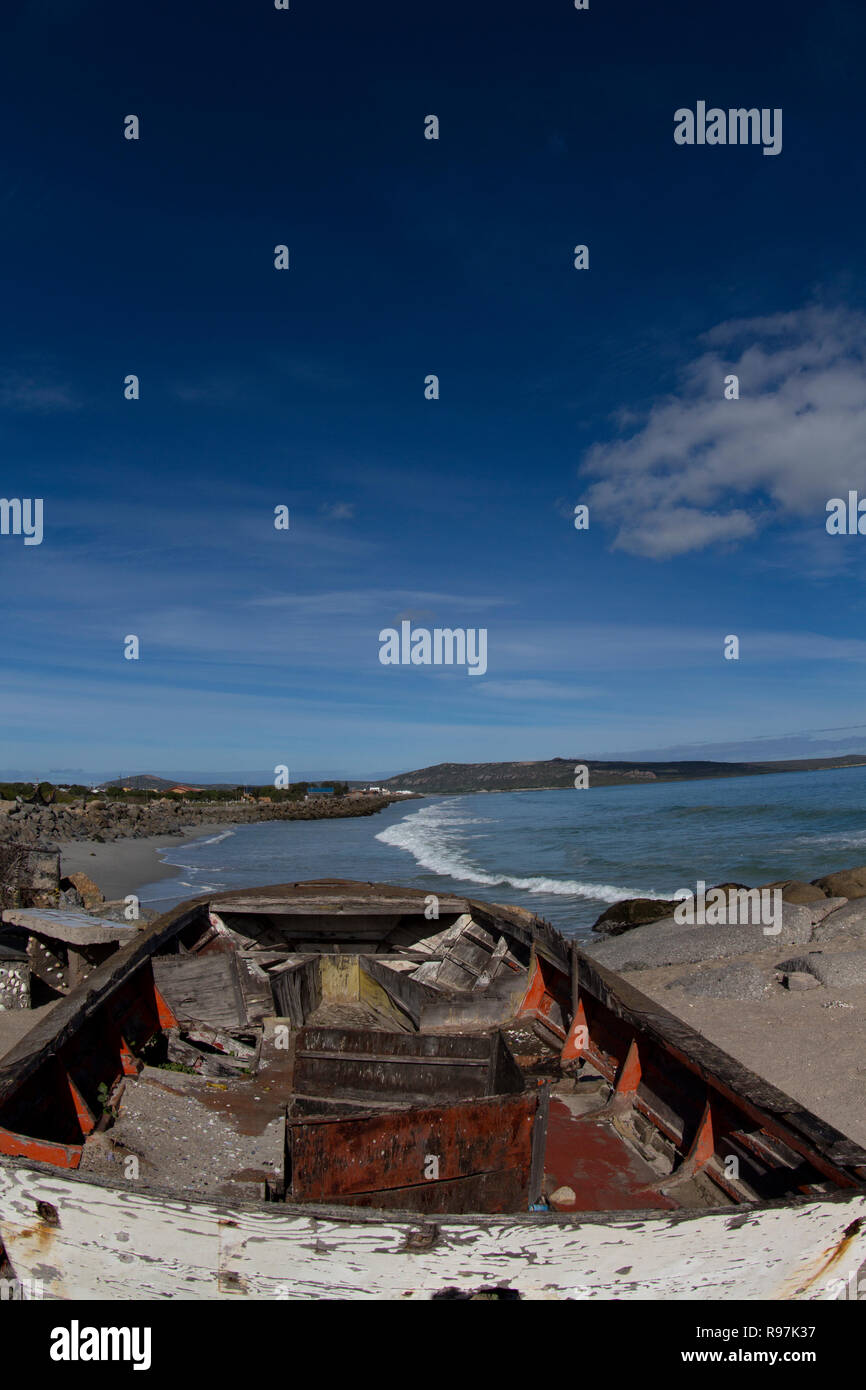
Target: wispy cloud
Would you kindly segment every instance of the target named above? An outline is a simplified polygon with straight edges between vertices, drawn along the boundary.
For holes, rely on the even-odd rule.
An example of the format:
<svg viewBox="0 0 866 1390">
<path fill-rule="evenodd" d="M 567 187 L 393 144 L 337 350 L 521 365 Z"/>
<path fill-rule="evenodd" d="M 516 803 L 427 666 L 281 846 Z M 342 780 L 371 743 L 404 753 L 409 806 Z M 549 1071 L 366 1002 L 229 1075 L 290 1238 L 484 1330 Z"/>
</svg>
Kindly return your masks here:
<svg viewBox="0 0 866 1390">
<path fill-rule="evenodd" d="M 511 680 L 493 680 L 478 682 L 479 691 L 484 695 L 507 700 L 546 701 L 583 700 L 597 697 L 605 693 L 601 687 L 583 687 L 562 682 L 540 679 L 527 678 Z"/>
<path fill-rule="evenodd" d="M 68 384 L 41 380 L 15 371 L 0 374 L 0 409 L 13 411 L 45 413 L 78 409 L 80 404 Z"/>
</svg>

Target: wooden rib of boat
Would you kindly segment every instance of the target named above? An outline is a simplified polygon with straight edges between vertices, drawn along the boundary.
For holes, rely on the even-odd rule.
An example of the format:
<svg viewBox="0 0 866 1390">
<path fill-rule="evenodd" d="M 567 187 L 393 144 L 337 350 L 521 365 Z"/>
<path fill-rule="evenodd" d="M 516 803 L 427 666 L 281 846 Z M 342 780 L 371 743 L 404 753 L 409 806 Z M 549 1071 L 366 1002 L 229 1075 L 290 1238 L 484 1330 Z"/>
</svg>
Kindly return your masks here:
<svg viewBox="0 0 866 1390">
<path fill-rule="evenodd" d="M 51 1009 L 0 1062 L 0 1239 L 13 1277 L 58 1299 L 462 1297 L 483 1290 L 530 1298 L 822 1298 L 866 1257 L 866 1152 L 730 1058 L 523 909 L 440 895 L 435 920 L 424 893 L 382 885 L 327 880 L 218 895 L 184 904 L 137 934 Z"/>
</svg>

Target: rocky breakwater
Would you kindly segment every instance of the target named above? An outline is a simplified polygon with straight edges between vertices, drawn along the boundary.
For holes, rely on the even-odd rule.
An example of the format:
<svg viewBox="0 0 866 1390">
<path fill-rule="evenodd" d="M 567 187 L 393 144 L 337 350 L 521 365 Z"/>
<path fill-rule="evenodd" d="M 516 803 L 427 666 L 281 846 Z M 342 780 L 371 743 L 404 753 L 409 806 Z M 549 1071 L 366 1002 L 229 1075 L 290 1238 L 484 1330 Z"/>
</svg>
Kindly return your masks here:
<svg viewBox="0 0 866 1390">
<path fill-rule="evenodd" d="M 376 814 L 396 798 L 386 796 L 363 797 L 320 797 L 294 801 L 174 801 L 167 798 L 155 798 L 147 803 L 101 800 L 90 800 L 43 806 L 17 801 L 0 803 L 0 842 L 45 847 L 76 840 L 111 841 L 130 837 L 139 838 L 177 834 L 199 824 L 244 824 L 276 820 L 304 820 Z"/>
<path fill-rule="evenodd" d="M 580 945 L 595 961 L 619 973 L 643 973 L 645 981 L 693 996 L 742 1001 L 762 999 L 780 991 L 863 989 L 866 1004 L 866 870 L 865 866 L 826 875 L 811 882 L 779 881 L 752 889 L 742 884 L 723 884 L 706 891 L 704 911 L 692 910 L 687 921 L 683 902 L 631 899 L 608 908 L 592 927 L 603 939 Z"/>
</svg>

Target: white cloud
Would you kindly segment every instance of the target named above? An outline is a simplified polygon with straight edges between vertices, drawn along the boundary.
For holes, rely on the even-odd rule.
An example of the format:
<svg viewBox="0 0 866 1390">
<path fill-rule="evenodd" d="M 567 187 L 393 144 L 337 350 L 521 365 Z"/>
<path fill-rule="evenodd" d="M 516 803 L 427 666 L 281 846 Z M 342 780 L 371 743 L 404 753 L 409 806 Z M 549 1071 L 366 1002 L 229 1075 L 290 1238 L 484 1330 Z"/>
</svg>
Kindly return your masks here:
<svg viewBox="0 0 866 1390">
<path fill-rule="evenodd" d="M 808 517 L 823 529 L 826 501 L 862 484 L 866 449 L 866 316 L 851 311 L 813 306 L 794 312 L 721 324 L 703 336 L 703 351 L 684 369 L 678 392 L 655 405 L 631 434 L 589 449 L 581 472 L 597 479 L 587 491 L 592 517 L 617 529 L 613 547 L 654 558 L 664 558 L 753 537 L 770 522 Z M 724 379 L 731 374 L 739 376 L 739 400 L 724 399 Z"/>
</svg>

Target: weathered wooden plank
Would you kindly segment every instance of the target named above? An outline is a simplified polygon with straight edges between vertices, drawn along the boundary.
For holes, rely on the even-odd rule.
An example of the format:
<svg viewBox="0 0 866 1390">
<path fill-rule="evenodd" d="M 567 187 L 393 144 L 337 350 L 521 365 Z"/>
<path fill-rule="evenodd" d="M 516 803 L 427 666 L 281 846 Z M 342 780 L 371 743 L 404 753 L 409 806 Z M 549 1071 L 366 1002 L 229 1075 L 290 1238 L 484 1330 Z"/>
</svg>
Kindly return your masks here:
<svg viewBox="0 0 866 1390">
<path fill-rule="evenodd" d="M 422 1030 L 475 1028 L 488 1029 L 509 1023 L 514 1017 L 525 993 L 525 980 L 519 980 L 510 994 L 493 994 L 489 991 L 473 991 L 466 993 L 444 993 L 424 1004 L 421 1011 L 420 1026 Z"/>
<path fill-rule="evenodd" d="M 489 961 L 482 971 L 475 983 L 474 989 L 486 989 L 491 983 L 502 966 L 508 950 L 507 938 L 500 936 L 495 946 Z"/>
<path fill-rule="evenodd" d="M 468 906 L 474 919 L 480 924 L 497 933 L 503 933 L 510 937 L 512 948 L 519 944 L 523 951 L 518 957 L 524 965 L 528 963 L 530 949 L 535 945 L 536 951 L 564 974 L 569 975 L 572 944 L 548 922 L 525 909 L 511 904 L 491 904 L 470 900 Z"/>
<path fill-rule="evenodd" d="M 220 952 L 203 956 L 196 955 L 156 956 L 153 960 L 153 971 L 156 985 L 180 1023 L 201 1022 L 217 1028 L 233 1029 L 247 1026 L 248 1022 L 235 955 Z"/>
<path fill-rule="evenodd" d="M 270 972 L 270 981 L 277 1013 L 292 1020 L 294 1026 L 300 1029 L 322 1001 L 321 975 L 318 958 L 309 957 L 301 961 L 281 966 Z"/>
<path fill-rule="evenodd" d="M 274 1013 L 274 999 L 269 975 L 251 954 L 242 952 L 237 955 L 237 968 L 247 1019 L 251 1022 L 259 1022 Z"/>
<path fill-rule="evenodd" d="M 308 1027 L 298 1037 L 298 1051 L 311 1050 L 339 1054 L 347 1051 L 374 1056 L 381 1055 L 397 1058 L 429 1058 L 478 1059 L 486 1063 L 491 1053 L 493 1034 L 438 1035 L 418 1034 L 395 1034 L 372 1030 L 360 1032 L 355 1030 Z"/>
<path fill-rule="evenodd" d="M 336 1054 L 332 1051 L 315 1051 L 305 1048 L 297 1054 L 307 1060 L 323 1060 L 344 1062 L 383 1063 L 398 1063 L 402 1066 L 443 1067 L 454 1067 L 455 1061 L 454 1057 L 412 1056 L 403 1056 L 397 1057 L 365 1052 L 341 1052 Z M 474 1067 L 487 1074 L 491 1068 L 489 1059 L 461 1058 L 456 1060 L 461 1067 Z"/>
<path fill-rule="evenodd" d="M 454 1100 L 489 1095 L 494 1075 L 511 1091 L 522 1091 L 522 1077 L 515 1065 L 510 1072 L 506 1059 L 497 1071 L 498 1051 L 504 1045 L 496 1034 L 470 1035 L 429 1035 L 307 1027 L 297 1035 L 295 1055 L 295 1089 L 306 1096 L 364 1101 L 367 1097 L 385 1101 L 401 1100 L 420 1103 L 440 1099 Z"/>
<path fill-rule="evenodd" d="M 439 992 L 434 988 L 409 977 L 406 972 L 390 968 L 388 963 L 369 955 L 364 955 L 361 959 L 362 970 L 385 990 L 395 1007 L 410 1020 L 416 1029 L 420 1026 L 421 1013 L 425 1005 L 439 997 Z"/>
<path fill-rule="evenodd" d="M 410 1031 L 415 1027 L 411 1016 L 402 1005 L 395 1002 L 394 995 L 379 982 L 362 963 L 370 958 L 365 956 L 361 961 L 358 977 L 359 1002 L 377 1011 L 378 1014 L 391 1020 L 400 1031 Z M 395 979 L 397 972 L 390 972 Z"/>
<path fill-rule="evenodd" d="M 380 913 L 390 918 L 393 927 L 393 917 L 418 914 L 423 918 L 427 894 L 397 888 L 390 894 L 385 891 L 386 885 L 378 885 L 366 894 L 358 893 L 358 885 L 350 885 L 346 891 L 337 890 L 330 892 L 311 891 L 312 886 L 307 884 L 302 891 L 292 886 L 285 886 L 279 891 L 238 892 L 237 896 L 222 895 L 212 900 L 213 910 L 221 915 L 230 912 L 254 914 L 269 913 L 285 916 L 312 914 L 319 916 L 335 915 L 341 917 L 362 916 Z M 439 900 L 440 913 L 461 912 L 466 910 L 466 899 L 443 895 Z"/>
<path fill-rule="evenodd" d="M 457 1060 L 441 1064 L 445 1059 L 388 1059 L 344 1060 L 337 1057 L 311 1057 L 307 1054 L 296 1054 L 296 1087 L 305 1094 L 364 1101 L 367 1097 L 420 1103 L 438 1097 L 455 1100 L 486 1095 L 487 1063 L 477 1066 Z"/>
</svg>

